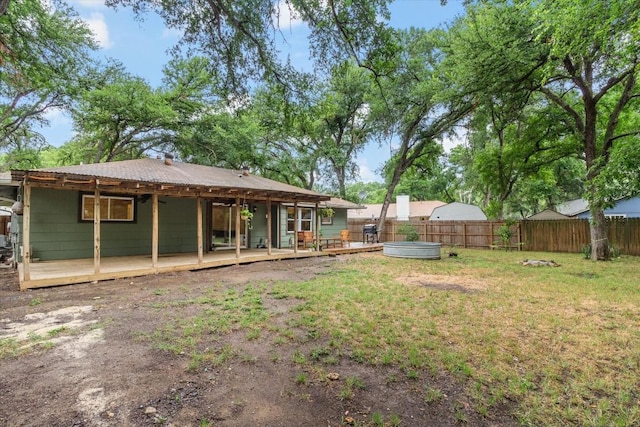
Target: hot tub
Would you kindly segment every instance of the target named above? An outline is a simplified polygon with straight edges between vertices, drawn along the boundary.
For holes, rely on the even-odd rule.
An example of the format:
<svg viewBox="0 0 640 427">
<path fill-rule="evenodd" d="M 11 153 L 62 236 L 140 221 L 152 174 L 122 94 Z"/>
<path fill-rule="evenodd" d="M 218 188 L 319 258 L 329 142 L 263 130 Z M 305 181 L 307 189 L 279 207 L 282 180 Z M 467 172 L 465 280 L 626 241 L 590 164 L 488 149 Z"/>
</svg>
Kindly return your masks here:
<svg viewBox="0 0 640 427">
<path fill-rule="evenodd" d="M 383 245 L 383 253 L 385 256 L 409 258 L 430 259 L 440 259 L 441 257 L 440 253 L 441 245 L 440 243 L 430 242 L 385 242 Z"/>
</svg>

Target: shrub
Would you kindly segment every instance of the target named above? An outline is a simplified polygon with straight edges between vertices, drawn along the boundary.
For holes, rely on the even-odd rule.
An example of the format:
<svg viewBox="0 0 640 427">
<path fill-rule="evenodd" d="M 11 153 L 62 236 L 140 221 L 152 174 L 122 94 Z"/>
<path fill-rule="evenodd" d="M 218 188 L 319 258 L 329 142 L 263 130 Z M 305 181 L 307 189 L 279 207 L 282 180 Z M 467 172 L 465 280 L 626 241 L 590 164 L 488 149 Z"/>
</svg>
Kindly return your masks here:
<svg viewBox="0 0 640 427">
<path fill-rule="evenodd" d="M 411 241 L 409 242 L 418 241 L 419 239 L 419 234 L 415 227 L 413 225 L 407 224 L 402 224 L 398 229 L 397 233 L 405 236 L 405 241 Z"/>
</svg>

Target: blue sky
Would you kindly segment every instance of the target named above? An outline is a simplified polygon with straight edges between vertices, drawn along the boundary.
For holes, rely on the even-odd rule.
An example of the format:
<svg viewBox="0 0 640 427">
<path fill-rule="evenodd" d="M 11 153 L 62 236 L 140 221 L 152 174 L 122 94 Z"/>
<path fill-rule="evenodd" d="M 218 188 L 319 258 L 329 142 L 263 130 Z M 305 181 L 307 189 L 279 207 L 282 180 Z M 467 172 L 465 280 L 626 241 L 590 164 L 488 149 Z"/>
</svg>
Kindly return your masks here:
<svg viewBox="0 0 640 427">
<path fill-rule="evenodd" d="M 68 2 L 79 14 L 93 32 L 101 48 L 99 55 L 105 58 L 109 57 L 119 60 L 130 73 L 144 78 L 154 87 L 161 83 L 162 68 L 170 59 L 166 51 L 179 41 L 180 33 L 166 28 L 162 20 L 153 14 L 146 15 L 144 21 L 135 20 L 132 12 L 128 8 L 108 9 L 101 0 L 74 0 Z M 440 0 L 395 0 L 390 6 L 392 25 L 399 28 L 419 27 L 430 28 L 449 22 L 463 11 L 462 0 L 449 0 L 446 6 L 440 6 Z M 309 53 L 304 40 L 306 29 L 300 22 L 288 16 L 281 20 L 281 28 L 288 38 L 289 54 L 294 62 L 302 65 L 308 63 Z M 357 159 L 360 169 L 360 177 L 362 181 L 379 181 L 380 177 L 376 176 L 375 171 L 389 158 L 390 146 L 380 147 L 371 143 Z M 51 112 L 48 117 L 52 126 L 40 131 L 51 145 L 60 146 L 72 137 L 71 123 L 69 117 L 59 112 Z"/>
</svg>

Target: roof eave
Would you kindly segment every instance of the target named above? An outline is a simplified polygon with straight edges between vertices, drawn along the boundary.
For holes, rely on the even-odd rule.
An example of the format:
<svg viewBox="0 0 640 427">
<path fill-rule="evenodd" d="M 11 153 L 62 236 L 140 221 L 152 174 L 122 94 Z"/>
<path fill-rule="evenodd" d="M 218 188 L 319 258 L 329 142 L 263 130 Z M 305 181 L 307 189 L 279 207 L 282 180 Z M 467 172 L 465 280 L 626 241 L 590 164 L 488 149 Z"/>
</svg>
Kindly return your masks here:
<svg viewBox="0 0 640 427">
<path fill-rule="evenodd" d="M 11 170 L 11 179 L 24 184 L 28 183 L 35 186 L 62 189 L 85 191 L 92 191 L 99 187 L 102 191 L 121 193 L 155 193 L 162 195 L 184 197 L 231 198 L 236 197 L 254 200 L 283 200 L 313 202 L 329 201 L 332 197 L 322 194 L 257 188 L 179 184 L 167 182 L 155 182 L 139 180 L 121 179 L 91 175 L 84 175 L 64 172 Z"/>
</svg>

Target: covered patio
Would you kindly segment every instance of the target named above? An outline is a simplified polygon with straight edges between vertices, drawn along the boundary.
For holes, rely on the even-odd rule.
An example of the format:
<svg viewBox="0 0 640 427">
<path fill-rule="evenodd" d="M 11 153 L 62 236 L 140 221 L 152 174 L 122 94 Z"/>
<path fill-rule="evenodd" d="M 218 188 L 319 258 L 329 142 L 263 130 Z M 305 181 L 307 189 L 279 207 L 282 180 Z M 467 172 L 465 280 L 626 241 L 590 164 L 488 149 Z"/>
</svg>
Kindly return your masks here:
<svg viewBox="0 0 640 427">
<path fill-rule="evenodd" d="M 176 162 L 168 157 L 163 159 L 143 159 L 11 172 L 13 182 L 18 184 L 23 207 L 15 220 L 21 225 L 17 248 L 21 289 L 60 285 L 168 272 L 199 269 L 269 260 L 315 256 L 320 254 L 293 246 L 288 249 L 282 241 L 298 232 L 303 224 L 307 227 L 313 225 L 316 242 L 314 247 L 319 248 L 319 217 L 304 221 L 291 219 L 282 204 L 290 204 L 294 213 L 302 206 L 312 206 L 306 209 L 317 217 L 320 203 L 330 201 L 330 196 L 250 174 L 247 170 L 233 170 Z M 214 248 L 212 234 L 216 233 L 208 219 L 210 205 L 223 206 L 228 210 L 225 251 Z M 259 242 L 251 241 L 249 232 L 252 228 Z M 249 222 L 253 216 L 242 216 L 250 209 L 255 216 L 250 227 Z"/>
<path fill-rule="evenodd" d="M 286 259 L 295 259 L 319 256 L 329 256 L 339 254 L 378 251 L 382 250 L 382 244 L 362 244 L 354 241 L 349 247 L 330 249 L 319 251 L 284 249 L 246 249 L 241 251 L 239 257 L 234 250 L 226 250 L 207 253 L 200 258 L 197 253 L 180 253 L 159 255 L 154 266 L 151 255 L 108 257 L 101 257 L 100 271 L 96 273 L 94 267 L 94 260 L 90 258 L 43 261 L 30 263 L 30 272 L 29 279 L 25 280 L 22 265 L 18 268 L 21 289 L 46 287 L 148 275 L 153 274 L 204 269 L 264 261 L 276 261 Z"/>
</svg>

